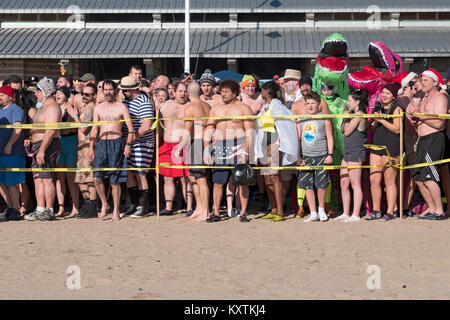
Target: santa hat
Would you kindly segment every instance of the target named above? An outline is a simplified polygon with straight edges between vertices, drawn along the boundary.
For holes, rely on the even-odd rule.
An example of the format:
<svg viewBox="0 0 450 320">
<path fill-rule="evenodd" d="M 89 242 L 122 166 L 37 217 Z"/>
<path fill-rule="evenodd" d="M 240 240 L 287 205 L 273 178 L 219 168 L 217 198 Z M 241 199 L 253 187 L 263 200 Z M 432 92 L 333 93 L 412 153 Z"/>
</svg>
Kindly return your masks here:
<svg viewBox="0 0 450 320">
<path fill-rule="evenodd" d="M 431 78 L 435 81 L 439 82 L 439 87 L 444 90 L 448 89 L 447 88 L 441 75 L 441 74 L 434 69 L 433 68 L 429 68 L 420 75 L 423 76 L 427 76 Z"/>
<path fill-rule="evenodd" d="M 401 88 L 399 89 L 398 94 L 403 94 L 403 88 L 405 88 L 409 83 L 411 81 L 415 78 L 419 77 L 418 76 L 416 73 L 412 72 L 403 72 L 396 80 L 397 83 L 398 81 L 401 85 Z"/>
</svg>

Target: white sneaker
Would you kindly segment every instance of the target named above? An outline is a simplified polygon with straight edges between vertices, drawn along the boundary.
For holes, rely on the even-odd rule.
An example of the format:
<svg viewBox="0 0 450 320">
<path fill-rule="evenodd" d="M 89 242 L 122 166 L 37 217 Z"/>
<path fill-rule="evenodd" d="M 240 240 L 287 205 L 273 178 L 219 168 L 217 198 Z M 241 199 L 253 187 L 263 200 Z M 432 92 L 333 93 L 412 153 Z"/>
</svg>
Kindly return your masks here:
<svg viewBox="0 0 450 320">
<path fill-rule="evenodd" d="M 337 217 L 332 220 L 340 220 L 345 221 L 351 218 L 349 217 L 351 216 L 344 214 L 342 214 Z"/>
<path fill-rule="evenodd" d="M 305 223 L 313 221 L 319 221 L 319 216 L 318 218 L 317 214 L 313 215 L 309 215 L 311 216 L 309 218 L 304 220 Z"/>
<path fill-rule="evenodd" d="M 360 221 L 360 217 L 351 216 L 351 217 L 344 221 L 345 222 L 350 222 L 348 223 Z"/>
<path fill-rule="evenodd" d="M 319 213 L 320 221 L 324 222 L 328 220 L 329 219 L 325 212 L 320 212 L 319 210 Z"/>
</svg>

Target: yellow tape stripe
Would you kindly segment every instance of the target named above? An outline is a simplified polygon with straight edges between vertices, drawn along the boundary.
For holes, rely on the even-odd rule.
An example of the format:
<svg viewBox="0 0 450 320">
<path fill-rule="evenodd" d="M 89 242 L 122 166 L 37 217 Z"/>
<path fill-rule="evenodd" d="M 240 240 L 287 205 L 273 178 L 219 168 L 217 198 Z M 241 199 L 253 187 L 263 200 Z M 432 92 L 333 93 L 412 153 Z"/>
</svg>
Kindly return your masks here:
<svg viewBox="0 0 450 320">
<path fill-rule="evenodd" d="M 152 170 L 156 170 L 156 168 L 7 168 L 5 169 L 0 169 L 0 172 L 89 172 L 110 171 L 139 171 Z"/>
<path fill-rule="evenodd" d="M 229 116 L 227 117 L 210 117 L 188 118 L 165 118 L 151 117 L 139 119 L 121 120 L 100 121 L 94 122 L 70 122 L 48 123 L 30 124 L 8 125 L 0 125 L 0 129 L 65 129 L 78 128 L 117 123 L 122 123 L 127 121 L 148 120 L 155 120 L 151 128 L 155 129 L 158 124 L 162 125 L 161 120 L 190 120 L 188 121 L 200 120 L 253 120 L 268 116 Z M 270 116 L 270 118 L 277 119 L 291 119 L 308 118 L 315 119 L 338 118 L 399 118 L 403 115 L 380 115 L 358 114 L 329 114 L 325 115 L 300 115 L 278 116 Z"/>
<path fill-rule="evenodd" d="M 446 159 L 445 159 L 428 163 L 414 164 L 416 165 L 403 166 L 403 169 L 406 170 L 412 169 L 415 168 L 425 167 L 430 166 L 447 163 L 450 163 L 450 158 Z"/>
<path fill-rule="evenodd" d="M 159 168 L 186 169 L 234 169 L 236 166 L 227 166 L 185 165 L 172 165 L 164 163 L 155 168 L 44 168 L 14 168 L 0 169 L 0 172 L 76 172 L 121 171 L 133 171 L 156 170 Z M 349 166 L 334 165 L 314 166 L 295 166 L 273 167 L 253 167 L 253 169 L 258 170 L 268 169 L 277 170 L 295 170 L 299 171 L 320 170 L 358 169 L 378 168 L 389 167 L 394 167 L 405 170 L 441 164 L 450 163 L 450 158 L 428 163 L 424 163 L 407 166 L 402 168 L 399 164 L 373 165 Z"/>
<path fill-rule="evenodd" d="M 414 116 L 423 116 L 439 118 L 450 119 L 450 114 L 431 114 L 419 113 L 415 113 L 407 112 L 407 114 Z"/>
</svg>

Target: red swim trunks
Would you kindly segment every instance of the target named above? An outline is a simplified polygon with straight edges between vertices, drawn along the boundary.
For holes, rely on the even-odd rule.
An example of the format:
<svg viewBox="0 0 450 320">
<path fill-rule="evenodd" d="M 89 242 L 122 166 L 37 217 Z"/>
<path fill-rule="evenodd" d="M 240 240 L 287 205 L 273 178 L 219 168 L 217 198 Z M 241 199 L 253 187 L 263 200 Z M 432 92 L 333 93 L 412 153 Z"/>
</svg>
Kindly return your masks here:
<svg viewBox="0 0 450 320">
<path fill-rule="evenodd" d="M 183 161 L 183 149 L 180 153 L 180 157 L 176 158 L 174 154 L 178 144 L 173 144 L 164 142 L 159 148 L 159 164 L 182 165 L 187 165 Z M 159 173 L 164 176 L 169 177 L 188 177 L 188 169 L 174 168 L 161 167 L 159 169 Z"/>
</svg>

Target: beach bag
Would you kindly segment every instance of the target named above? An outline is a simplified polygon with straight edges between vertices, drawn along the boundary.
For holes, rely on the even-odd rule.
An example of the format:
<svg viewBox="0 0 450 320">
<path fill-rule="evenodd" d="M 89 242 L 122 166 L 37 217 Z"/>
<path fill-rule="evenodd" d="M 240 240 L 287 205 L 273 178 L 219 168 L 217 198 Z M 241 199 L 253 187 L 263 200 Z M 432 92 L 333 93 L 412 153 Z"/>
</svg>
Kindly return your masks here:
<svg viewBox="0 0 450 320">
<path fill-rule="evenodd" d="M 232 170 L 231 181 L 233 185 L 256 185 L 256 174 L 253 168 L 248 164 L 239 164 L 233 169 Z"/>
</svg>

